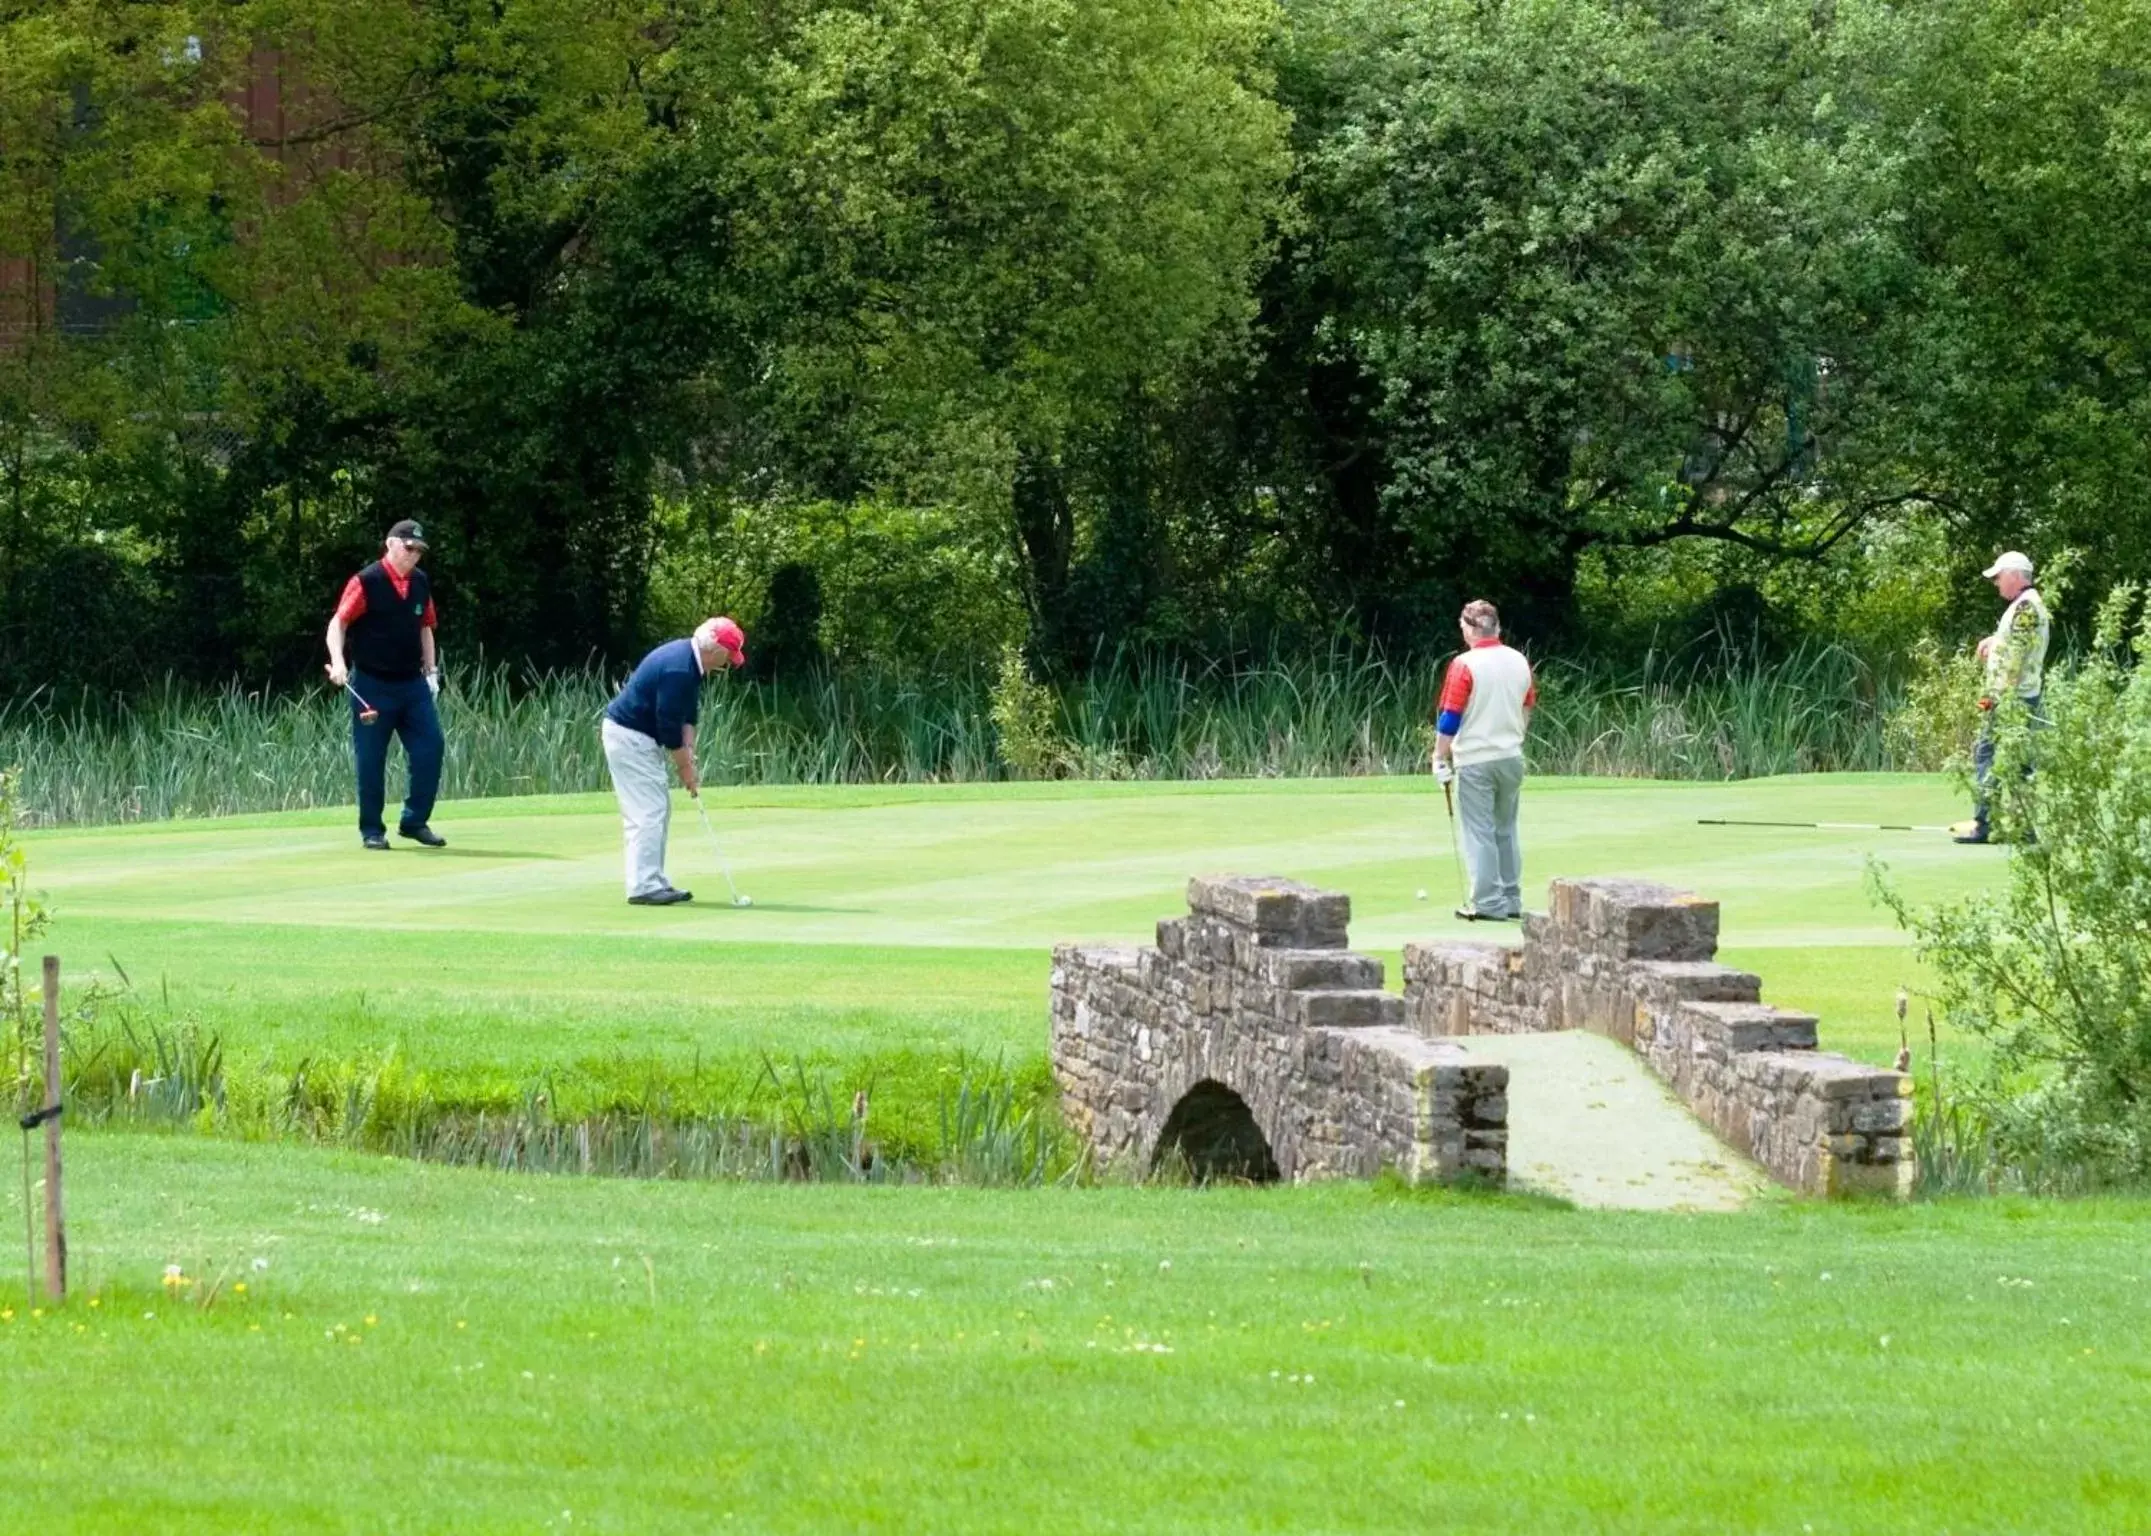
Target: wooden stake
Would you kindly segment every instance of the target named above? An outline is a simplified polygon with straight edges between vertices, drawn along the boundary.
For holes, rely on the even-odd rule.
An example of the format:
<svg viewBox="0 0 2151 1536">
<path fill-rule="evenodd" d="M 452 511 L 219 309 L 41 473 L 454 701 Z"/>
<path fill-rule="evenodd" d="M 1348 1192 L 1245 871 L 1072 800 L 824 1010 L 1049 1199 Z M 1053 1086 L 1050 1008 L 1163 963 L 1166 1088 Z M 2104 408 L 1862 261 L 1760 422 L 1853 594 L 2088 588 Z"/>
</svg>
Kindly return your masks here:
<svg viewBox="0 0 2151 1536">
<path fill-rule="evenodd" d="M 66 1294 L 66 1249 L 62 1193 L 61 1123 L 59 1114 L 61 1089 L 59 999 L 59 958 L 48 954 L 43 960 L 45 1113 L 46 1251 L 46 1293 L 51 1302 L 64 1302 Z"/>
</svg>

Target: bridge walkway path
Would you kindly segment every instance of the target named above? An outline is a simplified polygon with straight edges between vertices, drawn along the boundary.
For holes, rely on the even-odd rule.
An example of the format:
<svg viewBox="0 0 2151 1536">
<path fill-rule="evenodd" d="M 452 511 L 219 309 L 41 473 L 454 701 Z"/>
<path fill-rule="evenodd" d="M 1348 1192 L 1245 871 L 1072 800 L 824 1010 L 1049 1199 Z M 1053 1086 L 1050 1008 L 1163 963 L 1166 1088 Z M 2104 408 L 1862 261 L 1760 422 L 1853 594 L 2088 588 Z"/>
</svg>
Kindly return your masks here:
<svg viewBox="0 0 2151 1536">
<path fill-rule="evenodd" d="M 1470 1035 L 1464 1041 L 1472 1052 L 1510 1066 L 1508 1167 L 1511 1188 L 1540 1190 L 1589 1207 L 1666 1210 L 1732 1210 L 1775 1187 L 1761 1168 L 1729 1148 L 1695 1118 L 1641 1061 L 1621 1044 L 1582 1030 L 1543 1033 Z"/>
</svg>

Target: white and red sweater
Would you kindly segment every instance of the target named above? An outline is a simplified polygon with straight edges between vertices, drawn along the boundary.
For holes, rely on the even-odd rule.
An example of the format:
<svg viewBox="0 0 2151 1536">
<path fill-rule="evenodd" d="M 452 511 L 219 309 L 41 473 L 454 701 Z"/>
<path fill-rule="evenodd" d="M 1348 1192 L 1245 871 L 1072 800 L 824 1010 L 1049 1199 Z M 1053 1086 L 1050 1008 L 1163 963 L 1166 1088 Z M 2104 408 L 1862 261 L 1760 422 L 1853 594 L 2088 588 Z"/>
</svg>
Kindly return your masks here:
<svg viewBox="0 0 2151 1536">
<path fill-rule="evenodd" d="M 1495 637 L 1476 640 L 1450 663 L 1438 706 L 1437 733 L 1453 737 L 1453 761 L 1461 767 L 1521 756 L 1529 711 L 1536 706 L 1535 682 L 1527 658 Z"/>
</svg>

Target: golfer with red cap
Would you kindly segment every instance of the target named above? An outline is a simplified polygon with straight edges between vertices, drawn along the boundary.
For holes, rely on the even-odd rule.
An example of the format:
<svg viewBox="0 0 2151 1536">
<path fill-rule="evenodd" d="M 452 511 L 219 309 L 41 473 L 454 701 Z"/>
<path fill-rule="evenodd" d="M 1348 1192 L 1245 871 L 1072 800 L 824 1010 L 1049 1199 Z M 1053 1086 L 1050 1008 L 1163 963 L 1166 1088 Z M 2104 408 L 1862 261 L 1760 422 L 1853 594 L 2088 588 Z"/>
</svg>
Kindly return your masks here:
<svg viewBox="0 0 2151 1536">
<path fill-rule="evenodd" d="M 349 579 L 326 630 L 327 675 L 333 685 L 350 693 L 361 843 L 369 850 L 390 849 L 383 818 L 388 741 L 392 734 L 402 739 L 408 766 L 408 791 L 399 822 L 399 835 L 429 848 L 446 844 L 429 826 L 441 776 L 445 742 L 435 705 L 439 682 L 435 636 L 436 615 L 426 574 L 418 568 L 427 546 L 422 525 L 409 519 L 396 522 L 386 535 L 384 555 Z"/>
<path fill-rule="evenodd" d="M 716 616 L 700 625 L 691 637 L 661 644 L 645 657 L 607 707 L 601 725 L 601 739 L 622 812 L 627 900 L 634 905 L 665 906 L 692 900 L 691 893 L 672 886 L 663 870 L 670 809 L 665 759 L 669 754 L 682 785 L 692 797 L 700 793 L 694 748 L 701 679 L 714 667 L 734 668 L 745 664 L 744 632 L 732 618 Z"/>
</svg>

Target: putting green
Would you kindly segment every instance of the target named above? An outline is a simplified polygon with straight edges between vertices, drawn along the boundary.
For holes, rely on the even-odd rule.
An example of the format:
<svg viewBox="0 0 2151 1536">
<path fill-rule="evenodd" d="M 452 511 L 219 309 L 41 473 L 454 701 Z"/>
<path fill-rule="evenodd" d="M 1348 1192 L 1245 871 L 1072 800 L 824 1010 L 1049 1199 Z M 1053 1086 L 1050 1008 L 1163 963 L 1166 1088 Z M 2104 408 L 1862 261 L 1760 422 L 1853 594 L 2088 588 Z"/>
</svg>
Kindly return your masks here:
<svg viewBox="0 0 2151 1536">
<path fill-rule="evenodd" d="M 427 1064 L 532 1070 L 604 1057 L 979 1050 L 1033 1058 L 1044 1049 L 1045 950 L 1060 939 L 1134 941 L 1180 907 L 1185 878 L 1198 871 L 1275 872 L 1351 893 L 1356 945 L 1392 955 L 1407 939 L 1472 931 L 1448 916 L 1458 881 L 1440 801 L 1428 780 L 1162 783 L 712 791 L 711 807 L 750 909 L 728 907 L 713 855 L 683 798 L 674 819 L 670 871 L 703 899 L 672 909 L 629 908 L 622 899 L 617 817 L 608 796 L 451 803 L 435 816 L 450 848 L 363 852 L 344 810 L 31 835 L 33 874 L 58 913 L 51 940 L 75 977 L 123 968 L 141 992 L 222 1029 L 233 1049 L 287 1062 L 299 1054 L 393 1047 Z M 1926 834 L 1700 826 L 1698 818 L 1944 822 L 1959 808 L 1938 778 L 1821 776 L 1721 785 L 1536 779 L 1525 795 L 1526 890 L 1534 901 L 1553 874 L 1634 874 L 1686 885 L 1722 901 L 1728 958 L 1762 969 L 1772 999 L 1823 1011 L 1827 1042 L 1872 1053 L 1894 1046 L 1890 993 L 1913 974 L 1899 934 L 1862 889 L 1867 857 L 1880 854 L 1915 897 L 1961 892 L 1998 874 L 2001 855 Z"/>
</svg>

